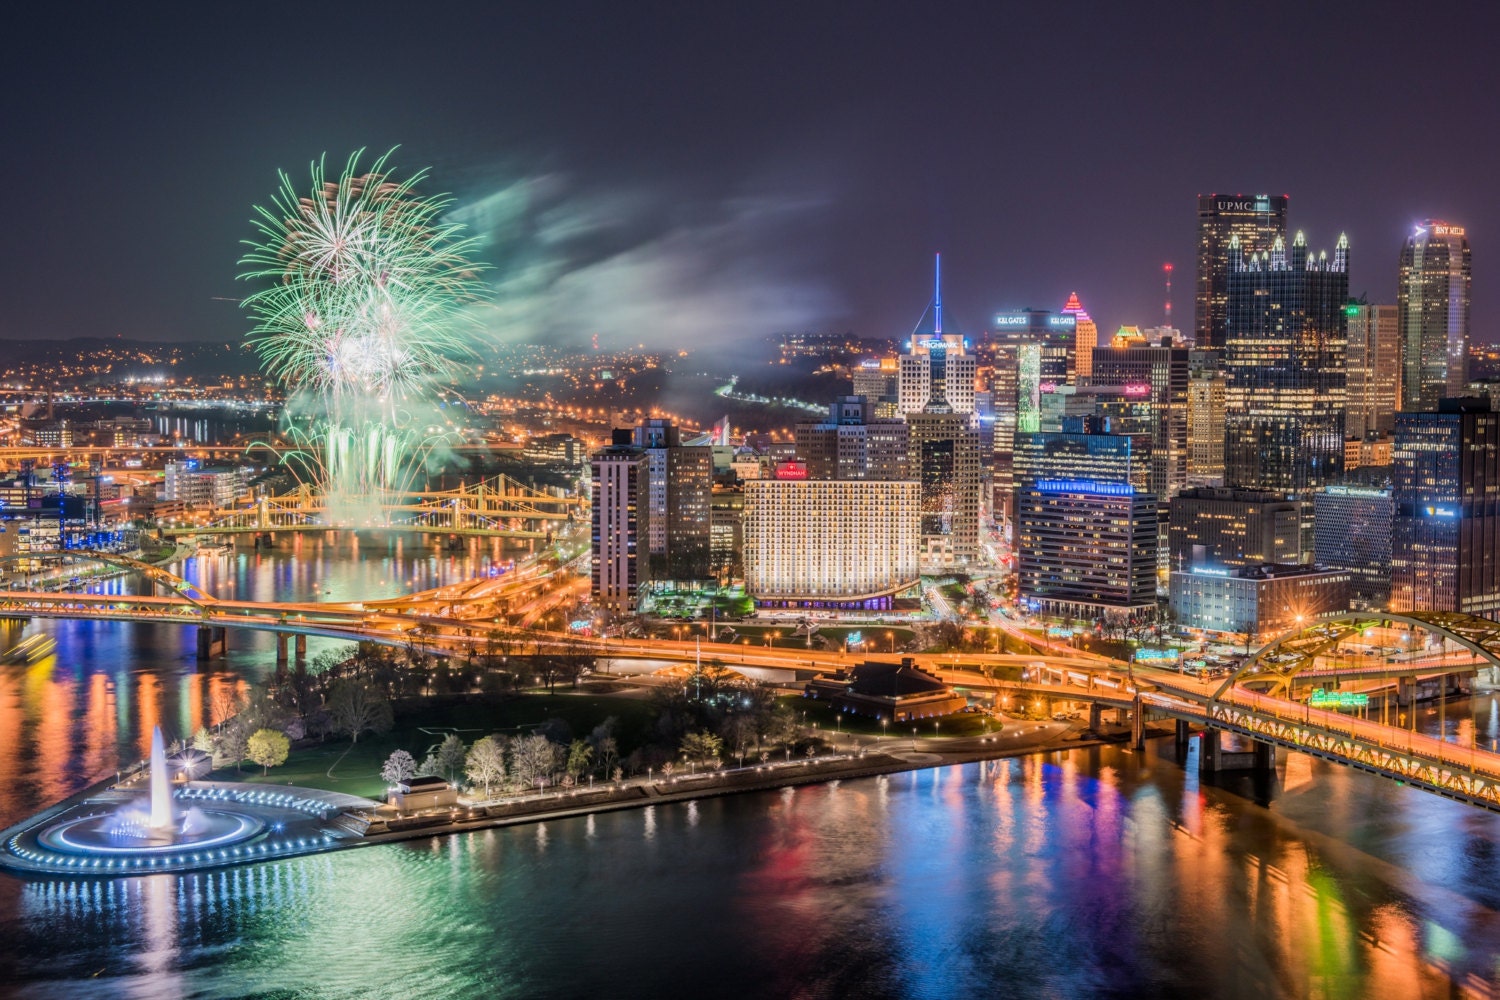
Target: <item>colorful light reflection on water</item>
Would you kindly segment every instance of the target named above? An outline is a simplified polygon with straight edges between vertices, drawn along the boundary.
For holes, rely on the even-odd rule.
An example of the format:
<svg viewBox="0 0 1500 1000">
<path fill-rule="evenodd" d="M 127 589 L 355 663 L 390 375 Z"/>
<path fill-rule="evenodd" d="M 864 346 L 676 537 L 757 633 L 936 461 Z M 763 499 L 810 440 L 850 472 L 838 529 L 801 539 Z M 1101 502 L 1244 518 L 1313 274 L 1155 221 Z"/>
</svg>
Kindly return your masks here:
<svg viewBox="0 0 1500 1000">
<path fill-rule="evenodd" d="M 1336 816 L 1304 825 L 1225 790 L 1197 785 L 1171 760 L 1109 748 L 942 769 L 582 818 L 180 877 L 164 876 L 96 883 L 0 881 L 0 982 L 23 982 L 25 996 L 664 996 L 701 996 L 939 997 L 967 995 L 1340 997 L 1442 995 L 1489 981 L 1500 946 L 1494 903 L 1498 878 L 1462 860 L 1500 841 L 1500 817 L 1347 771 L 1310 763 L 1315 781 L 1282 796 L 1296 809 L 1313 807 L 1326 793 L 1363 795 L 1386 829 L 1372 844 L 1347 843 Z"/>
</svg>

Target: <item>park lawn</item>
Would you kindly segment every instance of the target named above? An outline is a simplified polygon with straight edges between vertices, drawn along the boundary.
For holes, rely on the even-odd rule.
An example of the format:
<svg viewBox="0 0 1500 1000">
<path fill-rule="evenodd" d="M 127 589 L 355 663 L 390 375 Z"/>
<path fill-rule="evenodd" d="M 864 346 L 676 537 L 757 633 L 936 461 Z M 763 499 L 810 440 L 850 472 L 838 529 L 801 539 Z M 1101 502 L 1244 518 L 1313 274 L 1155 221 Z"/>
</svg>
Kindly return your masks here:
<svg viewBox="0 0 1500 1000">
<path fill-rule="evenodd" d="M 875 736 L 886 735 L 910 735 L 914 726 L 921 738 L 982 736 L 1000 730 L 1000 723 L 981 713 L 961 713 L 882 727 L 879 721 L 873 717 L 837 712 L 828 701 L 796 696 L 785 696 L 777 700 L 796 713 L 807 726 L 814 726 L 823 731 Z"/>
<path fill-rule="evenodd" d="M 574 738 L 583 738 L 607 717 L 614 716 L 620 721 L 615 731 L 622 757 L 649 740 L 654 715 L 651 703 L 640 699 L 559 691 L 555 694 L 531 693 L 500 699 L 466 696 L 412 700 L 399 705 L 392 731 L 381 735 L 365 734 L 355 744 L 343 738 L 294 746 L 286 763 L 262 775 L 260 769 L 246 761 L 238 773 L 233 766 L 214 771 L 209 780 L 291 785 L 335 791 L 372 798 L 383 797 L 385 786 L 379 771 L 394 750 L 405 749 L 419 762 L 452 732 L 469 744 L 489 734 L 525 735 L 552 717 L 567 721 Z"/>
</svg>

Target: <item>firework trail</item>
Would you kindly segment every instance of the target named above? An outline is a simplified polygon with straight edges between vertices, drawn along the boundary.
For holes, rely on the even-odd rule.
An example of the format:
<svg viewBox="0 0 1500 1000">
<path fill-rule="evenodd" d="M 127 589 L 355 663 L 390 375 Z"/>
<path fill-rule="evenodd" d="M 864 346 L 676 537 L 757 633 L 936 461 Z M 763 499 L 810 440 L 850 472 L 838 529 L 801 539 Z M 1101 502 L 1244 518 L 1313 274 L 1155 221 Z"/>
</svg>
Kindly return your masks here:
<svg viewBox="0 0 1500 1000">
<path fill-rule="evenodd" d="M 470 306 L 481 297 L 480 266 L 471 258 L 478 242 L 461 225 L 443 220 L 452 199 L 419 195 L 415 187 L 427 177 L 425 169 L 402 181 L 392 177 L 389 152 L 361 170 L 362 149 L 350 157 L 338 177 L 329 177 L 323 159 L 311 165 L 311 187 L 301 191 L 285 172 L 269 207 L 256 206 L 256 239 L 248 240 L 240 277 L 258 287 L 243 302 L 254 323 L 249 339 L 267 372 L 288 391 L 286 434 L 300 447 L 293 464 L 323 495 L 336 524 L 378 521 L 383 499 L 407 488 L 422 462 L 447 436 L 432 429 L 439 389 L 462 369 L 478 326 Z"/>
</svg>

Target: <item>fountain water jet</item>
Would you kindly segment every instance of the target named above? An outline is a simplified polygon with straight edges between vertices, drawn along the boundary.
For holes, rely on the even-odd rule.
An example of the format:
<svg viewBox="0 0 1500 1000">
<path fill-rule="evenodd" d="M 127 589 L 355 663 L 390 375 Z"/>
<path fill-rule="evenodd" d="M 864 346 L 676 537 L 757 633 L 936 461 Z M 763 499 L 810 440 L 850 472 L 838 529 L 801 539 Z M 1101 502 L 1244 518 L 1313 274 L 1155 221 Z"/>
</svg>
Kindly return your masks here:
<svg viewBox="0 0 1500 1000">
<path fill-rule="evenodd" d="M 155 726 L 153 732 L 149 764 L 150 772 L 150 814 L 149 827 L 154 831 L 171 833 L 174 828 L 174 821 L 170 780 L 167 769 L 163 735 L 160 726 Z"/>
</svg>

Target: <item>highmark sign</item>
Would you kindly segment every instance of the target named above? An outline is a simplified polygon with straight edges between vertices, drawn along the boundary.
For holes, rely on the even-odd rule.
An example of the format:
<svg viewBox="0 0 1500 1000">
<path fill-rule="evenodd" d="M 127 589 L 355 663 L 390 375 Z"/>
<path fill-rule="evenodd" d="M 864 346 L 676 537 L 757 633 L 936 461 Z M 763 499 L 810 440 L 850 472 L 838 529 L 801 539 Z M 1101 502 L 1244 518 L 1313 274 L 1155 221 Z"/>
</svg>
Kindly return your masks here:
<svg viewBox="0 0 1500 1000">
<path fill-rule="evenodd" d="M 1360 693 L 1317 690 L 1311 696 L 1308 703 L 1310 707 L 1324 709 L 1367 708 L 1369 700 L 1369 695 Z"/>
</svg>

